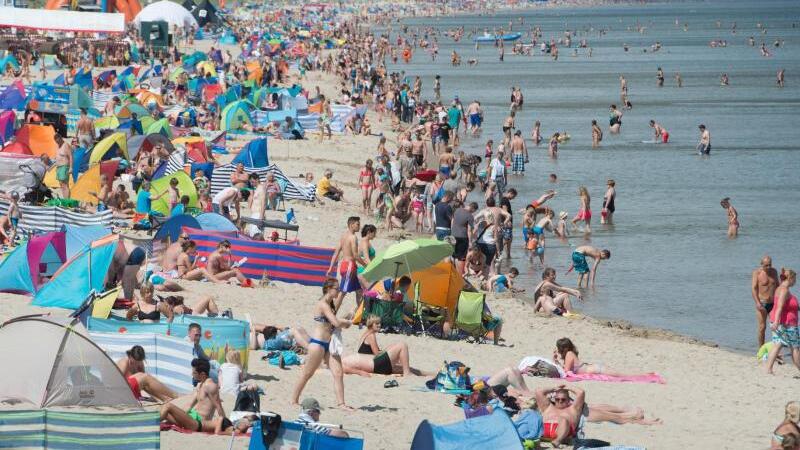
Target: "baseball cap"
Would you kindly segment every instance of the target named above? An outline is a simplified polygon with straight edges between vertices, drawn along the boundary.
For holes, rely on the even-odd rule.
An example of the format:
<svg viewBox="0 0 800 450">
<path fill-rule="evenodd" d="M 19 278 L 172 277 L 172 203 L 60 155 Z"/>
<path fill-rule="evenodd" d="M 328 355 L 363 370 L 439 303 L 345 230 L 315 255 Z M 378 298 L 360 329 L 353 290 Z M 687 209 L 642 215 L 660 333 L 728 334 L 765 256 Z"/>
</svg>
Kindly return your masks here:
<svg viewBox="0 0 800 450">
<path fill-rule="evenodd" d="M 315 398 L 310 398 L 310 397 L 302 400 L 301 405 L 302 410 L 306 411 L 317 410 L 315 411 L 320 411 L 322 410 L 319 403 Z"/>
</svg>

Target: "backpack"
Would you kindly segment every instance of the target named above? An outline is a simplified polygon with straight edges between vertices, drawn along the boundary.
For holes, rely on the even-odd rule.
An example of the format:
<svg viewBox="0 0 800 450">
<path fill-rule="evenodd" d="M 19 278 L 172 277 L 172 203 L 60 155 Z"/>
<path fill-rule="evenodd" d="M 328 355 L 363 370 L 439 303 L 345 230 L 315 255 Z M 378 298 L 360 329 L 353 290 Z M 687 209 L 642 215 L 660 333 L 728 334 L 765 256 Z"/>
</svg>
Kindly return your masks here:
<svg viewBox="0 0 800 450">
<path fill-rule="evenodd" d="M 455 391 L 471 391 L 471 384 L 469 374 L 470 368 L 465 366 L 463 363 L 456 361 L 449 362 L 445 361 L 443 366 L 435 378 L 426 382 L 426 386 L 430 389 L 442 392 Z"/>
<path fill-rule="evenodd" d="M 240 411 L 258 413 L 260 412 L 260 395 L 258 391 L 248 390 L 243 390 L 238 392 L 234 406 L 233 411 Z"/>
</svg>

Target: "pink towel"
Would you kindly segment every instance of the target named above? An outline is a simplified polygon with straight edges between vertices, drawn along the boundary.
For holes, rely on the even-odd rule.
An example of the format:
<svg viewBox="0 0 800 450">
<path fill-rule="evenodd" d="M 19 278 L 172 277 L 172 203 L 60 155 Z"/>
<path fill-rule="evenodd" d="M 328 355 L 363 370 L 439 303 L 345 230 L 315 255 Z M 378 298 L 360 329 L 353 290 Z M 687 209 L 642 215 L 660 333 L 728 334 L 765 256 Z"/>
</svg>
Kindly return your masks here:
<svg viewBox="0 0 800 450">
<path fill-rule="evenodd" d="M 650 383 L 666 384 L 666 382 L 661 376 L 656 373 L 652 373 L 640 375 L 628 376 L 613 376 L 602 374 L 576 374 L 572 372 L 567 372 L 564 379 L 571 382 L 586 381 L 617 382 Z"/>
</svg>

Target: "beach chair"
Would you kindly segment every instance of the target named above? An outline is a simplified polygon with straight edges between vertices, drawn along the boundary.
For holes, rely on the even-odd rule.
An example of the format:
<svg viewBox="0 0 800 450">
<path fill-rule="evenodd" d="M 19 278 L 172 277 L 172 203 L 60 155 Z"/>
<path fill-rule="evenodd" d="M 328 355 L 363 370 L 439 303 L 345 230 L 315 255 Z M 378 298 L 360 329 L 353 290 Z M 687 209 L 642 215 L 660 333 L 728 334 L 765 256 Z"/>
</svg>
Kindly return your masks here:
<svg viewBox="0 0 800 450">
<path fill-rule="evenodd" d="M 415 324 L 418 323 L 423 335 L 428 335 L 428 331 L 432 326 L 443 322 L 447 316 L 447 309 L 429 305 L 423 302 L 420 295 L 420 282 L 416 282 L 414 285 L 414 296 L 413 303 Z"/>
<path fill-rule="evenodd" d="M 365 304 L 363 318 L 373 315 L 380 317 L 381 321 L 381 325 L 383 329 L 392 329 L 397 330 L 403 327 L 405 323 L 404 321 L 403 302 L 386 301 L 376 298 L 364 298 Z M 363 320 L 364 324 L 367 321 Z"/>
<path fill-rule="evenodd" d="M 456 311 L 455 327 L 464 333 L 472 337 L 481 339 L 485 337 L 489 331 L 484 325 L 485 293 L 461 291 L 459 295 Z"/>
</svg>

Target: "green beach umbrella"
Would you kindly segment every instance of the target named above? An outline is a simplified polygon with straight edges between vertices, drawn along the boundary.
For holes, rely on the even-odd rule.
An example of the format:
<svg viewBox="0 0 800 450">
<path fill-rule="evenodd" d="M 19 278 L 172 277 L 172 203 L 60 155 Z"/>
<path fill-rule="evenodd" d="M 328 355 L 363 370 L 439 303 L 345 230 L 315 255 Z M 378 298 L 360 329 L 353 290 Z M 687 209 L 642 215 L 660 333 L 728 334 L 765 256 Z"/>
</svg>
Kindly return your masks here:
<svg viewBox="0 0 800 450">
<path fill-rule="evenodd" d="M 443 259 L 452 255 L 454 248 L 449 243 L 432 239 L 417 239 L 403 241 L 390 246 L 382 252 L 367 265 L 362 275 L 368 282 L 373 283 L 389 277 L 396 278 L 401 275 L 405 275 L 420 270 L 425 269 L 438 263 Z"/>
</svg>

